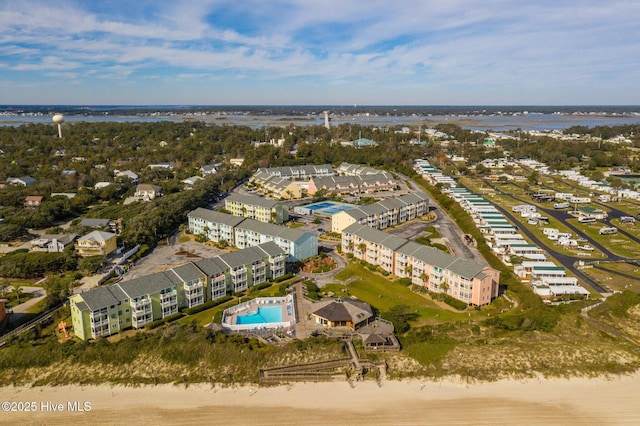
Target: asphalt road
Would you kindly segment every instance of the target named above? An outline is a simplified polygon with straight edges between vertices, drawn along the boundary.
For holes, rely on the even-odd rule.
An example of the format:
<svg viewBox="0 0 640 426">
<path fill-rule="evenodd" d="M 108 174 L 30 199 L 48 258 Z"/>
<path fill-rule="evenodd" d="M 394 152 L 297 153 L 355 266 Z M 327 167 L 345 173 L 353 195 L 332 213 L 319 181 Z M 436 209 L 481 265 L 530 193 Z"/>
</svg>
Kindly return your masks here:
<svg viewBox="0 0 640 426">
<path fill-rule="evenodd" d="M 519 230 L 523 233 L 537 246 L 545 250 L 558 261 L 561 265 L 574 274 L 582 281 L 591 287 L 596 291 L 602 293 L 610 292 L 591 279 L 575 266 L 575 262 L 582 261 L 586 259 L 567 255 L 557 251 L 545 241 L 540 239 L 532 233 L 524 226 L 519 226 Z M 552 209 L 538 208 L 551 217 L 564 223 L 574 233 L 580 238 L 590 240 L 589 244 L 601 251 L 607 256 L 607 260 L 621 260 L 625 259 L 614 254 L 597 242 L 589 239 L 581 230 L 566 220 L 567 216 L 566 211 Z M 513 223 L 522 225 L 520 220 L 509 211 L 496 204 L 493 205 L 500 211 Z M 521 202 L 526 203 L 527 202 L 492 185 L 491 182 L 485 182 L 487 185 L 492 187 L 495 191 L 510 197 Z"/>
</svg>

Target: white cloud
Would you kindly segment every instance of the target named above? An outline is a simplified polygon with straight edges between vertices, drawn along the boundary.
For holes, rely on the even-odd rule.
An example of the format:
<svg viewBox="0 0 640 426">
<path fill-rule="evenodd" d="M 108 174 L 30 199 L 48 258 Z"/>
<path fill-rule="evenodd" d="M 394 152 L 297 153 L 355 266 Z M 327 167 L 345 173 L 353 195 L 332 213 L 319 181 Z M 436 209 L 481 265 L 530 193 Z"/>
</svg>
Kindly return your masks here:
<svg viewBox="0 0 640 426">
<path fill-rule="evenodd" d="M 32 2 L 9 0 L 0 7 L 0 69 L 53 76 L 66 72 L 78 79 L 127 79 L 131 85 L 148 78 L 166 78 L 174 84 L 200 79 L 215 84 L 223 80 L 228 85 L 239 79 L 256 79 L 267 82 L 308 79 L 307 85 L 325 85 L 380 91 L 380 86 L 434 88 L 440 86 L 442 91 L 476 87 L 473 91 L 494 96 L 495 91 L 533 93 L 541 87 L 558 88 L 564 84 L 575 88 L 576 94 L 598 84 L 612 85 L 612 76 L 621 94 L 626 93 L 622 87 L 635 84 L 634 71 L 638 66 L 637 48 L 640 36 L 636 20 L 640 13 L 640 2 L 587 0 L 582 2 L 546 1 L 523 3 L 512 0 L 448 1 L 371 0 L 365 3 L 356 0 L 216 1 L 108 3 Z M 215 27 L 209 17 L 229 8 L 247 21 L 240 26 L 229 20 Z"/>
</svg>

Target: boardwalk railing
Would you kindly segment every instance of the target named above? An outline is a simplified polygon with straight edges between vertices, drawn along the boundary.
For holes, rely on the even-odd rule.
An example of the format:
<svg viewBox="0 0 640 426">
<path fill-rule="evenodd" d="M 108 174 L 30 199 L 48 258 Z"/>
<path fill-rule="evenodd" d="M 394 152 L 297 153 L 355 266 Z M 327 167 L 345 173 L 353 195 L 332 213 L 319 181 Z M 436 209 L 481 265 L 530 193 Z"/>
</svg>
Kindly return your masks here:
<svg viewBox="0 0 640 426">
<path fill-rule="evenodd" d="M 0 337 L 0 346 L 4 345 L 10 337 L 19 335 L 27 331 L 33 329 L 37 325 L 42 323 L 50 319 L 56 311 L 60 309 L 63 305 L 62 303 L 56 307 L 52 309 L 41 314 L 35 318 L 24 324 L 23 324 L 1 336 Z"/>
</svg>

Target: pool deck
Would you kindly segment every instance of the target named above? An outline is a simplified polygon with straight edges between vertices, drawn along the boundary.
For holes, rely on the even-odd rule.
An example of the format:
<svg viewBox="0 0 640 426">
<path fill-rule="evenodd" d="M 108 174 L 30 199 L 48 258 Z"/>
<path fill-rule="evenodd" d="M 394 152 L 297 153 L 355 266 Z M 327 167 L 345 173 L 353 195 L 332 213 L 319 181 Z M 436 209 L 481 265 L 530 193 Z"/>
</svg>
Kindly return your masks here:
<svg viewBox="0 0 640 426">
<path fill-rule="evenodd" d="M 281 308 L 282 320 L 281 322 L 289 322 L 295 320 L 293 306 L 285 302 L 269 303 L 269 298 L 258 298 L 248 301 L 248 302 L 243 309 L 232 313 L 227 312 L 226 316 L 227 324 L 232 325 L 237 325 L 237 316 L 250 315 L 250 312 L 254 313 L 257 312 L 259 307 L 264 306 L 277 306 Z M 272 323 L 256 323 L 255 326 L 264 326 Z"/>
</svg>

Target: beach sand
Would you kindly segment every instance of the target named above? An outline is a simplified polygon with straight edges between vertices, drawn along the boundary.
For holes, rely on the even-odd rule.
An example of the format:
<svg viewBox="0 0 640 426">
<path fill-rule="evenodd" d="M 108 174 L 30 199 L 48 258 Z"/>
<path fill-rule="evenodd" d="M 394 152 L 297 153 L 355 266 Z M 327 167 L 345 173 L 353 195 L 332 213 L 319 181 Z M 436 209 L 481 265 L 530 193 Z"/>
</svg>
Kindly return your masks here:
<svg viewBox="0 0 640 426">
<path fill-rule="evenodd" d="M 312 425 L 383 424 L 391 425 L 436 424 L 519 424 L 640 424 L 640 374 L 631 376 L 596 378 L 503 380 L 495 382 L 469 383 L 447 379 L 440 381 L 386 381 L 380 386 L 373 382 L 358 382 L 353 388 L 347 383 L 304 383 L 273 387 L 244 386 L 223 388 L 204 385 L 179 386 L 169 385 L 135 388 L 118 386 L 0 387 L 0 401 L 35 402 L 36 412 L 0 412 L 0 424 L 179 424 L 183 425 L 200 424 Z M 68 402 L 90 403 L 90 411 L 70 412 Z M 61 411 L 52 412 L 54 404 L 62 404 Z"/>
</svg>

